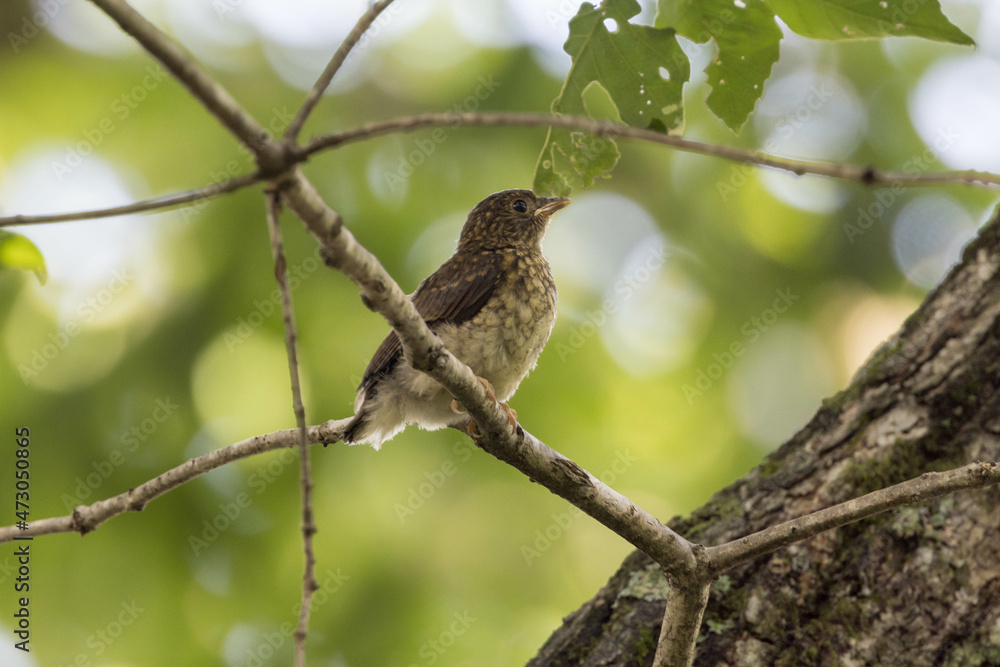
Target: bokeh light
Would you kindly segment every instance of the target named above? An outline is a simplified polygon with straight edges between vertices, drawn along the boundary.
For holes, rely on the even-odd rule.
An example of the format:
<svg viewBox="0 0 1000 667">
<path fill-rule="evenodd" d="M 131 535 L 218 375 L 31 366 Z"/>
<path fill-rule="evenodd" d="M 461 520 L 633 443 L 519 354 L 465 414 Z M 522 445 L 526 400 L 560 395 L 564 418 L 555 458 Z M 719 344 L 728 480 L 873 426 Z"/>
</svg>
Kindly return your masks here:
<svg viewBox="0 0 1000 667">
<path fill-rule="evenodd" d="M 287 396 L 287 359 L 282 339 L 254 327 L 259 325 L 258 312 L 254 311 L 214 339 L 202 352 L 193 368 L 192 391 L 197 412 L 217 443 L 235 442 L 260 433 L 270 432 L 287 425 L 292 421 L 291 408 Z M 303 367 L 300 371 L 304 400 L 309 394 L 308 371 Z"/>
<path fill-rule="evenodd" d="M 152 331 L 167 297 L 168 270 L 155 250 L 160 236 L 157 222 L 127 215 L 116 219 L 30 226 L 14 229 L 31 239 L 45 256 L 50 280 L 42 287 L 35 280 L 16 302 L 17 317 L 8 322 L 4 334 L 7 356 L 25 383 L 52 391 L 65 391 L 94 383 L 113 369 L 126 350 L 126 338 L 138 339 Z M 131 202 L 145 189 L 141 183 L 129 184 L 112 164 L 96 156 L 80 156 L 76 148 L 37 147 L 13 158 L 0 175 L 0 202 L 25 215 L 90 209 Z"/>
<path fill-rule="evenodd" d="M 799 159 L 847 160 L 859 145 L 866 129 L 866 120 L 863 108 L 854 87 L 842 77 L 808 68 L 799 68 L 768 82 L 753 119 L 756 131 L 763 139 L 764 151 L 770 154 Z M 847 201 L 842 184 L 830 179 L 810 178 L 796 178 L 789 174 L 765 170 L 761 175 L 761 181 L 767 190 L 786 203 L 801 209 L 815 212 L 830 213 Z"/>
<path fill-rule="evenodd" d="M 49 280 L 44 289 L 37 289 L 37 296 L 55 307 L 61 322 L 81 317 L 81 310 L 96 311 L 87 321 L 122 323 L 149 313 L 144 307 L 165 300 L 166 271 L 156 250 L 160 239 L 160 227 L 155 218 L 135 215 L 102 220 L 28 226 L 14 229 L 32 240 L 47 260 Z M 133 177 L 129 183 L 113 164 L 95 155 L 80 155 L 76 147 L 39 147 L 14 157 L 0 176 L 0 198 L 4 209 L 30 215 L 92 209 L 131 203 L 149 191 Z M 86 302 L 104 289 L 113 291 L 114 299 L 101 299 L 100 307 L 87 306 Z"/>
<path fill-rule="evenodd" d="M 892 246 L 894 258 L 899 269 L 909 281 L 921 287 L 928 288 L 934 287 L 944 276 L 948 269 L 959 260 L 963 248 L 975 235 L 978 226 L 967 211 L 947 196 L 937 195 L 924 195 L 915 198 L 902 208 L 894 221 L 892 231 Z"/>
<path fill-rule="evenodd" d="M 975 54 L 948 58 L 932 65 L 922 77 L 911 98 L 910 113 L 915 127 L 935 158 L 950 168 L 1000 171 L 1000 128 L 993 120 L 996 111 L 1000 106 L 1000 86 L 987 83 L 1000 81 L 1000 62 L 984 55 Z"/>
<path fill-rule="evenodd" d="M 737 360 L 727 378 L 726 387 L 730 407 L 743 434 L 764 448 L 774 448 L 790 436 L 807 421 L 818 408 L 821 400 L 836 389 L 833 379 L 833 371 L 826 349 L 817 334 L 802 324 L 778 323 L 755 343 L 749 344 L 746 353 Z"/>
</svg>

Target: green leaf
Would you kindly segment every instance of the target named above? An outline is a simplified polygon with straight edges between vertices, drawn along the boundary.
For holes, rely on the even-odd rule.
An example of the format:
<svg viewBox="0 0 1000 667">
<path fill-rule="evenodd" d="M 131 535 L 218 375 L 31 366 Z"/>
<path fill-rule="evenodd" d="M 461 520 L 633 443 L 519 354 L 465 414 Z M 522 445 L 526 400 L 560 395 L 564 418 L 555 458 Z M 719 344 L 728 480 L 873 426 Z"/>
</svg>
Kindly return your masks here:
<svg viewBox="0 0 1000 667">
<path fill-rule="evenodd" d="M 763 92 L 764 84 L 779 56 L 779 44 L 782 34 L 774 19 L 774 13 L 760 0 L 659 0 L 656 26 L 672 26 L 680 34 L 700 44 L 714 39 L 718 48 L 718 54 L 707 67 L 706 72 L 712 91 L 707 99 L 707 106 L 733 131 L 738 132 L 748 117 Z"/>
<path fill-rule="evenodd" d="M 891 36 L 914 36 L 964 45 L 974 45 L 973 40 L 948 20 L 942 12 L 938 0 L 765 0 L 771 9 L 794 31 L 804 36 L 816 39 L 836 40 L 881 38 Z"/>
<path fill-rule="evenodd" d="M 714 39 L 719 52 L 705 70 L 712 90 L 706 101 L 708 108 L 732 130 L 738 133 L 764 91 L 764 83 L 771 74 L 771 68 L 778 60 L 778 45 L 781 40 L 781 30 L 774 20 L 774 13 L 760 0 L 659 0 L 657 7 L 656 25 L 676 27 L 677 33 L 699 44 Z"/>
<path fill-rule="evenodd" d="M 43 257 L 35 245 L 27 237 L 0 229 L 0 268 L 23 270 L 29 270 L 35 273 L 40 283 L 44 285 L 47 279 L 47 273 Z"/>
<path fill-rule="evenodd" d="M 683 127 L 682 89 L 689 76 L 689 61 L 678 44 L 673 30 L 634 25 L 628 21 L 641 11 L 637 0 L 607 0 L 598 7 L 585 2 L 569 24 L 570 34 L 563 48 L 574 58 L 561 92 L 551 106 L 554 113 L 618 120 L 632 126 L 679 132 Z M 571 191 L 571 184 L 578 176 L 588 188 L 596 178 L 607 177 L 619 158 L 619 152 L 615 141 L 588 133 L 551 127 L 535 170 L 534 189 L 540 194 L 566 195 Z"/>
</svg>

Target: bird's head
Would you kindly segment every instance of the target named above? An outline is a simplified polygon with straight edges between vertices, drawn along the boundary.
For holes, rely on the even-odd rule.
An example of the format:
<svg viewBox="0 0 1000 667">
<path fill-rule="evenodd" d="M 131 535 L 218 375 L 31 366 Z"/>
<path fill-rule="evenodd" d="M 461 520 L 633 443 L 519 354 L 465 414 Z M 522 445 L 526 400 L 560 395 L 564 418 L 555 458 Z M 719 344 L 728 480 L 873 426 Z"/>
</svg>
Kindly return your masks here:
<svg viewBox="0 0 1000 667">
<path fill-rule="evenodd" d="M 470 213 L 460 235 L 459 248 L 469 250 L 487 250 L 507 247 L 529 249 L 539 249 L 551 215 L 569 204 L 570 200 L 564 197 L 538 197 L 531 190 L 515 189 L 495 193 L 482 200 Z"/>
</svg>

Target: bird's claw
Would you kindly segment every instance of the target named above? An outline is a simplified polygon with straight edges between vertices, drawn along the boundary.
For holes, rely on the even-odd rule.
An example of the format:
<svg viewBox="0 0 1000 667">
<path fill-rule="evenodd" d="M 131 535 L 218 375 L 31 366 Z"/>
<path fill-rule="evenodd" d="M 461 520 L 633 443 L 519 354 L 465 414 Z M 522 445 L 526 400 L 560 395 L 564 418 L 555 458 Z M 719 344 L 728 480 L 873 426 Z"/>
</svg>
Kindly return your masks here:
<svg viewBox="0 0 1000 667">
<path fill-rule="evenodd" d="M 484 378 L 476 376 L 482 384 L 487 393 L 488 397 L 502 408 L 507 416 L 510 427 L 514 429 L 517 425 L 517 414 L 515 410 L 505 403 L 498 401 L 493 387 L 489 381 Z M 467 431 L 472 438 L 479 439 L 483 436 L 474 420 L 470 420 L 467 426 Z M 452 411 L 457 414 L 468 414 L 456 399 L 452 399 L 450 406 Z"/>
<path fill-rule="evenodd" d="M 486 391 L 489 398 L 495 402 L 497 401 L 494 389 L 492 385 L 489 381 L 482 377 L 477 376 L 477 378 L 481 383 Z"/>
<path fill-rule="evenodd" d="M 505 403 L 499 403 L 500 407 L 504 410 L 507 415 L 509 424 L 512 428 L 516 427 L 517 423 L 517 414 L 515 410 Z"/>
<path fill-rule="evenodd" d="M 504 410 L 508 418 L 509 425 L 513 428 L 516 427 L 517 421 L 517 413 L 505 403 L 498 401 L 494 389 L 489 381 L 482 377 L 478 377 L 479 380 L 483 385 L 487 392 L 489 398 L 499 405 L 500 408 Z"/>
</svg>

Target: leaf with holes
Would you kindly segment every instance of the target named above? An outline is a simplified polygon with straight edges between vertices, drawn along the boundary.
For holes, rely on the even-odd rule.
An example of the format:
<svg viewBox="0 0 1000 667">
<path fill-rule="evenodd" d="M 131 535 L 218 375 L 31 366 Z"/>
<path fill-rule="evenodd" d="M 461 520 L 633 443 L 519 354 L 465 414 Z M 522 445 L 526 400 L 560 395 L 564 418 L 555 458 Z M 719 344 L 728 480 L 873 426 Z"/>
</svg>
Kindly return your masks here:
<svg viewBox="0 0 1000 667">
<path fill-rule="evenodd" d="M 40 283 L 44 285 L 47 279 L 47 273 L 43 257 L 39 250 L 27 237 L 0 229 L 0 269 L 30 270 L 34 272 Z"/>
<path fill-rule="evenodd" d="M 763 93 L 764 83 L 770 75 L 772 67 L 779 57 L 779 44 L 782 34 L 774 19 L 774 14 L 762 0 L 659 0 L 656 25 L 660 27 L 674 27 L 678 33 L 698 43 L 714 40 L 719 51 L 705 71 L 712 89 L 707 99 L 707 106 L 734 132 L 739 131 Z"/>
<path fill-rule="evenodd" d="M 628 21 L 641 11 L 637 0 L 607 0 L 598 7 L 585 2 L 569 24 L 570 34 L 563 48 L 574 59 L 560 93 L 551 107 L 554 113 L 618 120 L 632 126 L 667 132 L 683 130 L 682 89 L 689 76 L 689 62 L 676 40 L 675 31 L 632 24 Z M 578 176 L 588 188 L 598 177 L 607 177 L 619 158 L 618 146 L 609 138 L 561 128 L 550 128 L 535 170 L 534 189 L 540 194 L 567 195 Z"/>
<path fill-rule="evenodd" d="M 771 9 L 795 32 L 810 38 L 831 40 L 880 38 L 891 36 L 914 36 L 964 45 L 974 45 L 973 40 L 943 16 L 938 0 L 765 0 Z"/>
</svg>

